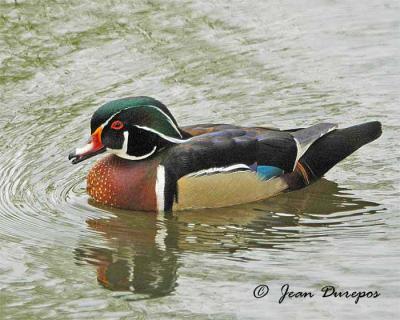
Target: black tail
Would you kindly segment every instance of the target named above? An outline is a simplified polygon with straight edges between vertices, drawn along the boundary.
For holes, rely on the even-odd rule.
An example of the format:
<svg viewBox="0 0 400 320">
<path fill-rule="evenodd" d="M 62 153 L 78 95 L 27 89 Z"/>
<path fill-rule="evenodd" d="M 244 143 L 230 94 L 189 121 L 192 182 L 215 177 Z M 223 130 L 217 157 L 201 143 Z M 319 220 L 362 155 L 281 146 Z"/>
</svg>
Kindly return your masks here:
<svg viewBox="0 0 400 320">
<path fill-rule="evenodd" d="M 378 138 L 382 133 L 381 122 L 375 121 L 358 125 L 343 129 L 337 129 L 322 137 L 310 146 L 306 153 L 300 159 L 295 171 L 291 175 L 288 181 L 290 189 L 297 189 L 307 185 L 323 176 L 328 171 L 339 162 L 354 152 L 362 146 Z"/>
</svg>

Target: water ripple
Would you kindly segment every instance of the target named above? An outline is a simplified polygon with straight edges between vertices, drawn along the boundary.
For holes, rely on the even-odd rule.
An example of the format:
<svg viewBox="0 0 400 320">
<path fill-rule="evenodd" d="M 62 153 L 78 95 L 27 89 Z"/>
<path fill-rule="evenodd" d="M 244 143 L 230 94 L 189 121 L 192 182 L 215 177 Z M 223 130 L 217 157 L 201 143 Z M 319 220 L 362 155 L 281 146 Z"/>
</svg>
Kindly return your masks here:
<svg viewBox="0 0 400 320">
<path fill-rule="evenodd" d="M 252 284 L 274 279 L 293 280 L 304 288 L 332 280 L 344 285 L 386 290 L 378 304 L 365 304 L 364 313 L 381 313 L 392 308 L 398 267 L 393 239 L 398 239 L 399 156 L 393 151 L 398 142 L 398 47 L 395 38 L 398 25 L 398 2 L 372 0 L 365 4 L 354 1 L 324 2 L 291 1 L 287 2 L 254 1 L 250 7 L 245 1 L 101 1 L 10 1 L 0 2 L 0 245 L 0 288 L 5 294 L 7 307 L 5 319 L 78 317 L 97 318 L 120 318 L 132 313 L 145 315 L 148 309 L 157 318 L 165 318 L 172 308 L 185 317 L 189 309 L 200 317 L 257 318 L 265 314 L 265 304 L 256 305 L 245 296 Z M 337 122 L 342 126 L 378 119 L 384 124 L 384 133 L 380 139 L 359 151 L 327 174 L 328 181 L 323 180 L 308 188 L 261 202 L 229 208 L 163 215 L 115 210 L 97 205 L 87 198 L 85 176 L 95 158 L 73 167 L 67 160 L 68 150 L 85 142 L 89 133 L 89 119 L 96 107 L 108 100 L 133 95 L 151 95 L 165 102 L 182 125 L 212 121 L 251 125 L 270 125 L 283 128 L 302 127 L 321 121 Z M 312 319 L 324 313 L 348 319 L 350 307 L 311 304 Z M 123 295 L 126 299 L 168 296 L 153 303 L 136 305 L 121 303 Z M 268 313 L 282 316 L 282 309 L 268 304 Z M 298 304 L 286 305 L 288 315 L 298 312 Z M 236 304 L 235 312 L 227 309 Z"/>
</svg>

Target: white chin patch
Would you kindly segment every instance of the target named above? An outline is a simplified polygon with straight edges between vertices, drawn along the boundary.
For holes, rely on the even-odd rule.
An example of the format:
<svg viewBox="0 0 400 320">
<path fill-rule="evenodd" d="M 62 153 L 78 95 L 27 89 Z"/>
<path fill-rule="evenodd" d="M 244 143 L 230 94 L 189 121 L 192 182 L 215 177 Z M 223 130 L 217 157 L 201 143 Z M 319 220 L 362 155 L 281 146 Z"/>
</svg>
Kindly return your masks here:
<svg viewBox="0 0 400 320">
<path fill-rule="evenodd" d="M 153 146 L 155 147 L 148 153 L 140 156 L 136 156 L 128 155 L 127 151 L 128 145 L 129 134 L 128 130 L 123 132 L 124 137 L 124 141 L 121 149 L 115 149 L 107 148 L 107 151 L 119 157 L 130 160 L 141 160 L 149 157 L 155 153 L 157 148 L 157 146 Z"/>
</svg>

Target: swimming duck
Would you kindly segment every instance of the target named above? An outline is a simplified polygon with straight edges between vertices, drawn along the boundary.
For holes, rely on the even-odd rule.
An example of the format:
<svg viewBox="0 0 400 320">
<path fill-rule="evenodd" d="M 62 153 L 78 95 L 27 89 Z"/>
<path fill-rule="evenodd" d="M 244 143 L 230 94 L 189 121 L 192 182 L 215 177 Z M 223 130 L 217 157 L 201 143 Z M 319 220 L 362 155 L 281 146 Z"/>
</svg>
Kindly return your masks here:
<svg viewBox="0 0 400 320">
<path fill-rule="evenodd" d="M 75 164 L 106 151 L 110 154 L 96 162 L 89 172 L 87 179 L 87 192 L 95 201 L 105 205 L 131 210 L 150 211 L 166 211 L 229 206 L 268 198 L 282 192 L 303 188 L 323 176 L 330 168 L 362 146 L 381 136 L 381 124 L 376 121 L 337 130 L 337 125 L 332 123 L 320 123 L 310 127 L 287 130 L 259 127 L 244 127 L 227 124 L 203 124 L 181 127 L 164 104 L 154 98 L 142 96 L 125 98 L 109 102 L 101 106 L 91 117 L 91 138 L 87 145 L 70 153 L 69 158 Z"/>
</svg>

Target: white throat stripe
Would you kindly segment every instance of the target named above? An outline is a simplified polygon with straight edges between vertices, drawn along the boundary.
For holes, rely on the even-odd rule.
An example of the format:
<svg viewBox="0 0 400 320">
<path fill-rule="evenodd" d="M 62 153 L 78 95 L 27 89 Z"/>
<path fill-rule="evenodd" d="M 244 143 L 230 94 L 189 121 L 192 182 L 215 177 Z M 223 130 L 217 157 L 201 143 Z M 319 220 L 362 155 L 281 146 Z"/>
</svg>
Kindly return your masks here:
<svg viewBox="0 0 400 320">
<path fill-rule="evenodd" d="M 157 146 L 153 146 L 155 147 L 148 153 L 144 155 L 140 156 L 134 156 L 128 155 L 127 151 L 128 147 L 129 134 L 128 130 L 123 132 L 124 138 L 124 140 L 123 144 L 122 149 L 115 149 L 107 148 L 107 152 L 108 151 L 122 158 L 130 160 L 140 160 L 148 158 L 156 152 Z"/>
</svg>

